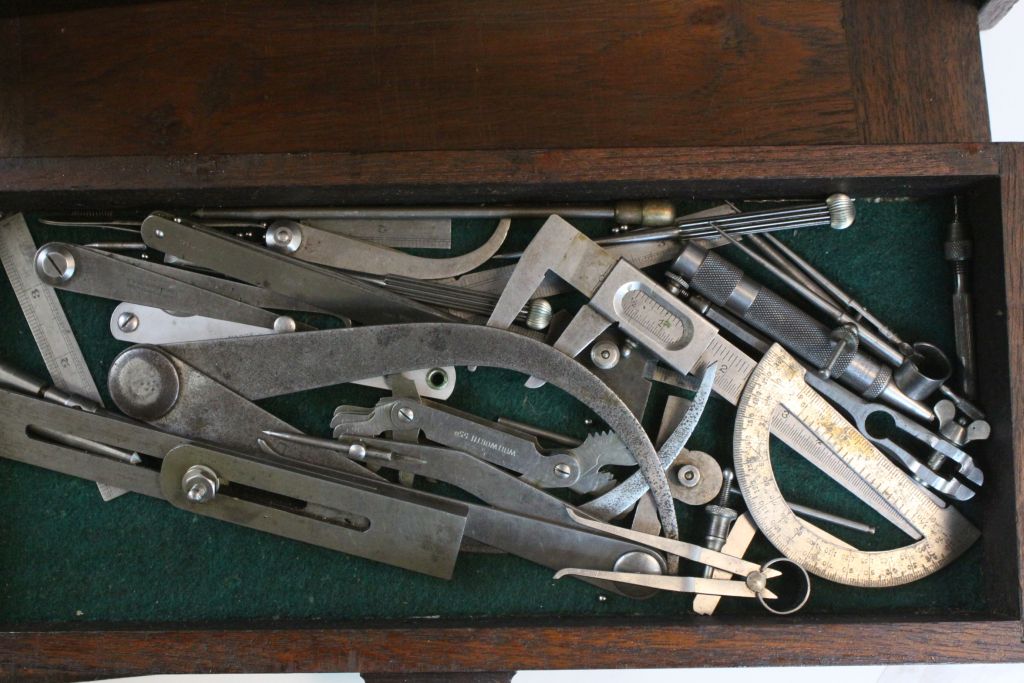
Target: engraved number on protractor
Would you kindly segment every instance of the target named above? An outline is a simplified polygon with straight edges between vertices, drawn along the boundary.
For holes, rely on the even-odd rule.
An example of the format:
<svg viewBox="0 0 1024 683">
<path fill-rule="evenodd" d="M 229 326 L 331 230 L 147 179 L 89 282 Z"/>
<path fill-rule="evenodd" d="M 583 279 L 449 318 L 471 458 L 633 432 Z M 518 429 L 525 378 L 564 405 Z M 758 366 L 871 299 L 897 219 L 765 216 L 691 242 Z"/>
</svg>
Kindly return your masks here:
<svg viewBox="0 0 1024 683">
<path fill-rule="evenodd" d="M 863 587 L 896 586 L 920 579 L 949 564 L 976 540 L 980 532 L 952 506 L 939 504 L 896 465 L 883 455 L 803 380 L 805 370 L 777 344 L 772 347 L 754 370 L 739 403 L 734 438 L 735 473 L 749 511 L 767 538 L 779 551 L 814 574 L 839 583 Z M 842 464 L 873 488 L 922 534 L 919 541 L 892 550 L 867 551 L 841 546 L 825 539 L 790 511 L 773 474 L 769 449 L 769 431 L 773 414 L 780 405 L 826 445 Z"/>
<path fill-rule="evenodd" d="M 640 289 L 631 289 L 621 296 L 621 315 L 648 332 L 670 349 L 681 348 L 692 338 L 692 327 L 689 321 L 681 318 L 659 303 L 646 292 Z"/>
</svg>

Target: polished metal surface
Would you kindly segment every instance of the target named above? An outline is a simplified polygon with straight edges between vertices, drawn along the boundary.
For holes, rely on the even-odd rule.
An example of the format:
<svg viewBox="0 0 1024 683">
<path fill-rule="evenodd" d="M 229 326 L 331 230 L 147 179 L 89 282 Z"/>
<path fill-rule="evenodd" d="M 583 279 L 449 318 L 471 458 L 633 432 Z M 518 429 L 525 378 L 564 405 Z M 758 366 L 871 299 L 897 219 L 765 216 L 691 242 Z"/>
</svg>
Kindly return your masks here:
<svg viewBox="0 0 1024 683">
<path fill-rule="evenodd" d="M 974 462 L 970 455 L 954 444 L 885 405 L 869 403 L 838 385 L 823 379 L 812 373 L 807 373 L 805 381 L 820 394 L 828 399 L 853 420 L 861 434 L 871 443 L 896 460 L 920 482 L 932 490 L 960 501 L 967 500 L 976 495 L 972 487 L 980 487 L 984 482 L 984 475 Z M 919 459 L 906 446 L 911 440 L 955 463 L 957 468 L 956 476 L 942 476 L 927 465 L 927 450 L 924 458 Z"/>
<path fill-rule="evenodd" d="M 70 280 L 74 276 L 77 265 L 74 255 L 67 245 L 59 244 L 47 244 L 40 248 L 35 257 L 35 266 L 38 277 L 45 283 L 54 286 Z"/>
<path fill-rule="evenodd" d="M 215 498 L 220 486 L 220 480 L 217 474 L 210 468 L 204 465 L 192 465 L 183 475 L 181 481 L 181 489 L 190 503 L 203 504 L 207 503 Z"/>
<path fill-rule="evenodd" d="M 761 571 L 761 567 L 754 563 L 688 542 L 645 534 L 593 519 L 570 507 L 566 511 L 571 519 L 582 526 L 619 538 L 662 551 L 669 554 L 716 568 L 723 569 L 732 573 L 746 575 L 752 572 Z M 779 571 L 764 571 L 765 578 L 773 578 L 779 575 Z"/>
<path fill-rule="evenodd" d="M 917 418 L 927 422 L 933 417 L 927 407 L 907 396 L 892 380 L 892 369 L 860 351 L 851 349 L 833 360 L 833 353 L 836 343 L 829 328 L 771 290 L 756 282 L 727 260 L 694 244 L 689 244 L 672 269 L 686 280 L 691 287 L 714 303 L 725 308 L 798 355 L 819 370 L 832 363 L 834 376 L 854 391 L 869 399 L 879 398 Z M 866 343 L 870 339 L 863 330 L 858 337 Z"/>
<path fill-rule="evenodd" d="M 166 415 L 176 404 L 180 395 L 181 383 L 175 364 L 167 355 L 153 347 L 133 347 L 118 355 L 111 365 L 108 377 L 108 389 L 115 404 L 119 410 L 130 417 L 143 421 L 154 421 Z"/>
</svg>

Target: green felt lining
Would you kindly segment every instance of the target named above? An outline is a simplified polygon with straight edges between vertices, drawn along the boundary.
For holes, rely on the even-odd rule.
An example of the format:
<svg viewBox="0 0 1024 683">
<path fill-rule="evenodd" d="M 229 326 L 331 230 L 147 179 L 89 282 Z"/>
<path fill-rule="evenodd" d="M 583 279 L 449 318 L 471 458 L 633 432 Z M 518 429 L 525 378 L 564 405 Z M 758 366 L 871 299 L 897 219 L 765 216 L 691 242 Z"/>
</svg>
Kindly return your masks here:
<svg viewBox="0 0 1024 683">
<path fill-rule="evenodd" d="M 163 502 L 132 494 L 104 505 L 92 483 L 0 459 L 0 626 L 14 628 L 24 624 L 106 621 L 135 623 L 400 618 L 555 615 L 678 616 L 689 613 L 690 596 L 666 594 L 643 602 L 605 594 L 590 585 L 570 580 L 553 581 L 551 571 L 514 557 L 465 554 L 458 561 L 453 581 L 448 582 L 234 526 L 178 510 Z M 930 341 L 952 351 L 951 278 L 941 250 L 951 205 L 946 199 L 889 202 L 858 201 L 858 223 L 846 232 L 823 230 L 790 233 L 779 236 L 909 339 Z M 807 614 L 956 614 L 983 612 L 985 607 L 980 546 L 975 546 L 949 568 L 906 587 L 872 590 L 856 589 L 816 580 Z M 588 411 L 555 389 L 525 390 L 517 373 L 485 369 L 471 373 L 460 367 L 453 405 L 490 419 L 502 415 L 579 436 L 585 435 Z M 791 500 L 884 526 L 879 518 L 797 456 L 780 446 L 772 451 L 779 479 Z M 108 334 L 108 318 L 116 303 L 63 292 L 59 295 L 102 392 L 109 363 L 124 346 Z M 325 436 L 332 409 L 341 402 L 372 405 L 383 392 L 358 386 L 342 386 L 262 401 L 261 405 L 298 427 Z M 8 283 L 0 286 L 2 359 L 44 377 L 43 365 Z M 726 463 L 730 459 L 733 407 L 714 398 L 691 444 Z M 51 240 L 124 239 L 121 234 L 32 226 L 38 243 Z M 481 243 L 495 222 L 455 221 L 456 253 Z M 874 537 L 828 529 L 862 547 L 882 548 L 905 542 L 889 527 Z M 683 535 L 699 541 L 705 525 L 702 510 L 679 506 Z M 521 248 L 541 221 L 515 221 L 508 248 Z M 645 423 L 653 427 L 669 389 L 656 385 Z M 724 600 L 720 613 L 760 612 L 754 601 Z M 749 555 L 758 561 L 775 557 L 772 549 L 760 538 Z M 590 234 L 605 233 L 611 226 L 600 221 L 578 222 Z"/>
</svg>

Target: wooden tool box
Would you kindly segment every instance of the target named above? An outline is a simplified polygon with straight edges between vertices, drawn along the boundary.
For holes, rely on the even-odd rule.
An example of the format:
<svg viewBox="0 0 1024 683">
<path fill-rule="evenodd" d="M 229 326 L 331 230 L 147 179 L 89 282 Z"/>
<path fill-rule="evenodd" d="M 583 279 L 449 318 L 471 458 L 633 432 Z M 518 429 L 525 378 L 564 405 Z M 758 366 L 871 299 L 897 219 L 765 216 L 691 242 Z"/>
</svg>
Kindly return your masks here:
<svg viewBox="0 0 1024 683">
<path fill-rule="evenodd" d="M 1024 509 L 1024 145 L 989 144 L 974 3 L 949 0 L 723 2 L 500 1 L 225 3 L 176 1 L 8 3 L 0 12 L 0 211 L 164 206 L 563 202 L 672 197 L 737 198 L 823 195 L 838 191 L 864 197 L 963 195 L 975 232 L 975 295 L 1005 315 L 979 315 L 977 334 L 981 395 L 994 435 L 974 452 L 987 473 L 980 504 L 986 612 L 942 618 L 904 614 L 738 619 L 551 618 L 303 623 L 15 624 L 0 632 L 0 679 L 16 681 L 65 681 L 152 673 L 337 671 L 438 673 L 512 671 L 516 669 L 1023 661 L 1020 546 Z"/>
</svg>

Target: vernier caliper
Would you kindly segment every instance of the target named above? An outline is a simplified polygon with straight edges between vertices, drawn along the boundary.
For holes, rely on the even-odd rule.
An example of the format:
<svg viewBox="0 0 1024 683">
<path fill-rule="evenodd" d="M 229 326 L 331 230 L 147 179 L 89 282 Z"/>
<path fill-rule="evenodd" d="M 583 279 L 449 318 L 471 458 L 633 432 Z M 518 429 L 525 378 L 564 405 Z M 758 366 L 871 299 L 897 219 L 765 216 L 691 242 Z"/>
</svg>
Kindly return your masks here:
<svg viewBox="0 0 1024 683">
<path fill-rule="evenodd" d="M 614 257 L 560 217 L 551 216 L 527 248 L 488 322 L 489 327 L 506 328 L 550 271 L 590 298 L 554 343 L 555 348 L 570 356 L 579 354 L 600 334 L 613 325 L 670 367 L 683 374 L 690 374 L 717 360 L 718 366 L 714 387 L 717 394 L 735 404 L 756 364 L 754 360 L 718 334 L 718 328 L 635 266 Z M 834 454 L 787 413 L 780 409 L 772 417 L 772 433 L 822 470 L 833 470 Z M 920 535 L 896 509 L 873 489 L 853 474 L 848 474 L 840 483 L 914 539 Z"/>
</svg>

